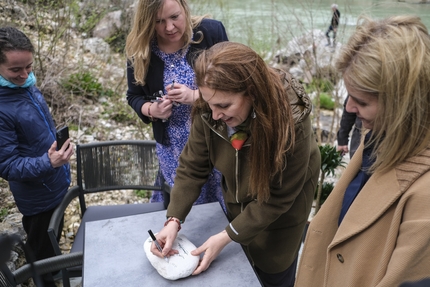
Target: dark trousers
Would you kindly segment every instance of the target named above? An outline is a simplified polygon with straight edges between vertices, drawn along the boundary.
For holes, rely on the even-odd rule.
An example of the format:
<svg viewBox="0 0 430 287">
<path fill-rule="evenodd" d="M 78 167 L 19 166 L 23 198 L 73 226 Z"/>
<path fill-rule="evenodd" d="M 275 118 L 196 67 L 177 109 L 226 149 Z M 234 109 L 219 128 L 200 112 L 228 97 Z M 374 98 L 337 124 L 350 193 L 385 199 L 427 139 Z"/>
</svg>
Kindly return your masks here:
<svg viewBox="0 0 430 287">
<path fill-rule="evenodd" d="M 335 27 L 334 28 L 331 24 L 326 32 L 326 36 L 329 40 L 330 37 L 329 34 L 331 32 L 333 32 L 333 38 L 335 41 L 336 37 L 336 33 L 334 29 Z"/>
<path fill-rule="evenodd" d="M 27 240 L 25 244 L 27 248 L 31 251 L 33 255 L 35 260 L 39 260 L 55 256 L 55 252 L 53 248 L 47 232 L 50 220 L 54 209 L 49 211 L 44 212 L 31 216 L 23 216 L 22 221 L 23 227 L 27 235 Z M 51 274 L 47 274 L 41 277 L 45 287 L 52 287 L 56 286 L 53 279 Z M 62 230 L 64 223 L 62 219 L 59 230 Z M 32 258 L 26 258 L 28 263 L 31 262 Z M 57 241 L 59 241 L 61 234 L 61 232 L 58 236 Z"/>
<path fill-rule="evenodd" d="M 296 256 L 296 258 L 290 266 L 285 271 L 278 273 L 272 274 L 266 273 L 261 270 L 257 267 L 255 267 L 255 269 L 264 287 L 293 287 L 295 282 L 295 278 L 298 258 Z"/>
</svg>

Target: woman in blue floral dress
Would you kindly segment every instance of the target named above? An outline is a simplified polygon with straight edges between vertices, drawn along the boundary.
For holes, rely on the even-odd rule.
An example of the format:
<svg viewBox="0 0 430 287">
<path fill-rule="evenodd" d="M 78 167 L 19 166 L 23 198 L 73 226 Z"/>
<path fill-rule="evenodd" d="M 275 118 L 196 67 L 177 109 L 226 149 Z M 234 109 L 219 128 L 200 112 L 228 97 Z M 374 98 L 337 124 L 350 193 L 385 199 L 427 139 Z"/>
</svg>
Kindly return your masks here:
<svg viewBox="0 0 430 287">
<path fill-rule="evenodd" d="M 127 96 L 128 102 L 145 124 L 152 123 L 154 137 L 157 143 L 157 154 L 159 158 L 161 173 L 168 185 L 173 186 L 179 157 L 188 139 L 191 123 L 190 113 L 192 105 L 199 95 L 192 65 L 199 51 L 206 49 L 219 42 L 228 40 L 224 27 L 221 22 L 203 17 L 191 16 L 185 0 L 140 0 L 137 5 L 134 22 L 126 43 L 128 87 Z M 224 208 L 222 192 L 220 183 L 222 175 L 214 169 L 195 204 L 219 201 Z M 163 196 L 161 192 L 154 192 L 151 201 L 163 201 Z M 151 101 L 154 95 L 160 96 L 160 101 Z"/>
</svg>

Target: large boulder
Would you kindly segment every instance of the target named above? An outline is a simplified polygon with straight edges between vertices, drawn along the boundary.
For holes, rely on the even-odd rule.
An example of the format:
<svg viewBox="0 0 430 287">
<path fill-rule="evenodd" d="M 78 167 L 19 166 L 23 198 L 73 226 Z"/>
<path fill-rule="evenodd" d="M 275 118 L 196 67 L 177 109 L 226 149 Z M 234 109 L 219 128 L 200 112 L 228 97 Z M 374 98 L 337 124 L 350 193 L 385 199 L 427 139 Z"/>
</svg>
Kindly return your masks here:
<svg viewBox="0 0 430 287">
<path fill-rule="evenodd" d="M 108 38 L 114 35 L 117 31 L 121 29 L 122 25 L 121 20 L 122 11 L 121 10 L 117 10 L 106 14 L 101 20 L 95 27 L 93 31 L 93 37 L 101 38 L 103 39 Z"/>
</svg>

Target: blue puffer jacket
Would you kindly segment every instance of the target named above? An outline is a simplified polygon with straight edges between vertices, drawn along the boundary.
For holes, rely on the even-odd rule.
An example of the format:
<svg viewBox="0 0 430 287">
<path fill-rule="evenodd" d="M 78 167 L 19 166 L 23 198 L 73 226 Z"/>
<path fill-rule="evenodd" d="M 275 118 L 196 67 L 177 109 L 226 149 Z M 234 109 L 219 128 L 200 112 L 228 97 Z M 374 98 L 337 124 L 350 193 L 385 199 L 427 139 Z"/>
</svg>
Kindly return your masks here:
<svg viewBox="0 0 430 287">
<path fill-rule="evenodd" d="M 18 208 L 23 215 L 29 216 L 53 209 L 60 203 L 70 185 L 70 165 L 66 164 L 58 168 L 53 168 L 48 157 L 48 151 L 55 139 L 55 126 L 46 103 L 41 92 L 34 86 L 27 88 L 14 88 L 0 87 L 0 176 L 8 181 Z"/>
</svg>

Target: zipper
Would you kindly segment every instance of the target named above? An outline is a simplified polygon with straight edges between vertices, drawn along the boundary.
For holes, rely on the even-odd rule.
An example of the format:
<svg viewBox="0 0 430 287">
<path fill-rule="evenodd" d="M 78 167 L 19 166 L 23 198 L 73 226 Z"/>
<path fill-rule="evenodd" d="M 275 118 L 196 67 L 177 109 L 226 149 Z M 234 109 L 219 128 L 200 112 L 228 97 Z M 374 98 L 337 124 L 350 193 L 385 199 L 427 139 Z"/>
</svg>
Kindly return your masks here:
<svg viewBox="0 0 430 287">
<path fill-rule="evenodd" d="M 29 87 L 26 90 L 28 96 L 39 112 L 43 120 L 47 127 L 47 128 L 54 140 L 56 140 L 56 135 L 54 134 L 52 129 L 49 123 L 48 117 L 50 116 L 45 113 L 38 98 L 36 94 L 38 92 L 31 92 Z M 67 164 L 65 164 L 60 167 L 64 170 L 66 177 L 66 181 L 70 184 L 71 180 L 70 175 L 70 171 L 67 167 Z M 42 184 L 51 191 L 53 191 L 44 183 Z M 40 91 L 40 96 L 43 97 L 43 96 Z"/>
<path fill-rule="evenodd" d="M 41 184 L 46 188 L 51 192 L 52 192 L 52 189 L 44 182 Z"/>
<path fill-rule="evenodd" d="M 38 99 L 37 98 L 36 92 L 32 93 L 28 88 L 26 92 L 27 92 L 28 96 L 35 106 L 42 118 L 46 126 L 50 132 L 50 133 L 55 141 L 56 139 L 56 137 L 52 130 L 47 118 L 47 116 L 44 111 Z"/>
<path fill-rule="evenodd" d="M 241 212 L 243 212 L 244 208 L 244 203 L 239 201 L 239 150 L 235 149 L 235 177 L 236 185 L 235 196 L 236 202 L 240 204 L 241 206 Z M 229 143 L 230 143 L 230 139 L 226 138 L 221 134 L 213 127 L 207 121 L 204 116 L 205 115 L 201 115 L 201 117 L 204 123 L 217 135 Z M 248 146 L 251 144 L 249 142 L 248 144 L 244 144 L 243 147 Z"/>
<path fill-rule="evenodd" d="M 240 203 L 238 197 L 239 190 L 239 186 L 238 169 L 239 169 L 238 156 L 239 151 L 236 148 L 235 153 L 235 171 L 236 189 L 235 194 L 236 202 L 239 203 Z M 241 204 L 241 212 L 243 211 L 243 207 Z"/>
</svg>

